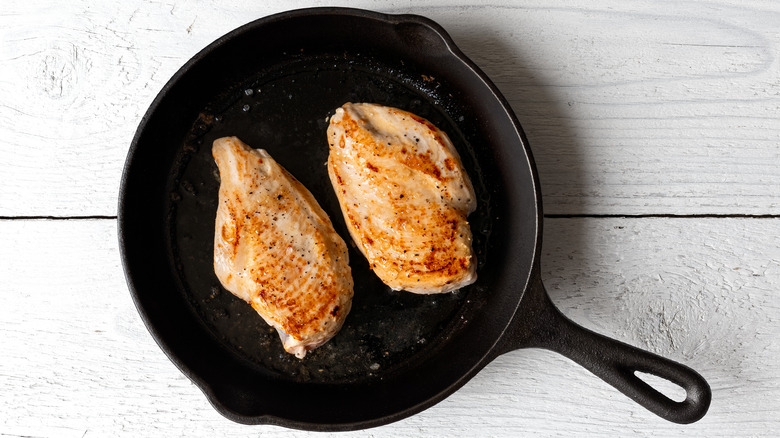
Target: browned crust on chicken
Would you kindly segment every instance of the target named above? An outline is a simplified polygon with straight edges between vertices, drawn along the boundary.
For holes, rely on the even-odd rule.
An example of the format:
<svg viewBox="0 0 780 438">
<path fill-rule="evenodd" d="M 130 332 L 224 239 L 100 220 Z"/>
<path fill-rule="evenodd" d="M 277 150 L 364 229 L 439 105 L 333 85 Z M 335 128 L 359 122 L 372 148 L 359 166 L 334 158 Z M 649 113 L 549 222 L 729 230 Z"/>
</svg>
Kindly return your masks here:
<svg viewBox="0 0 780 438">
<path fill-rule="evenodd" d="M 472 235 L 466 216 L 476 208 L 474 191 L 457 152 L 446 134 L 424 119 L 411 113 L 394 108 L 371 104 L 348 104 L 339 109 L 331 119 L 328 131 L 329 148 L 328 171 L 349 230 L 358 247 L 367 258 L 373 271 L 393 289 L 402 289 L 418 293 L 437 293 L 450 291 L 471 283 L 476 279 L 476 261 L 471 245 Z"/>
<path fill-rule="evenodd" d="M 214 271 L 225 288 L 250 304 L 264 320 L 277 329 L 287 351 L 300 357 L 330 339 L 340 328 L 351 307 L 353 285 L 346 244 L 336 233 L 329 219 L 308 190 L 264 151 L 253 149 L 234 136 L 215 140 L 212 151 L 220 172 L 219 203 L 215 225 Z"/>
</svg>

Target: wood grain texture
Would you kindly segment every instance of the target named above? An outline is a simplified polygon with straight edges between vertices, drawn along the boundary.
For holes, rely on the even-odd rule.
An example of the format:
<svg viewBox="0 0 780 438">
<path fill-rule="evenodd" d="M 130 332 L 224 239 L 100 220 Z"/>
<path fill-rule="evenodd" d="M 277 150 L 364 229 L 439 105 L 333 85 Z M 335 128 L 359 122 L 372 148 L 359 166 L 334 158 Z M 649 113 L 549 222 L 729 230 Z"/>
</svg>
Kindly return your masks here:
<svg viewBox="0 0 780 438">
<path fill-rule="evenodd" d="M 693 425 L 679 426 L 657 418 L 564 357 L 542 350 L 516 350 L 497 359 L 458 392 L 425 412 L 386 427 L 332 436 L 413 437 L 532 436 L 776 436 L 780 431 L 780 372 L 776 363 L 780 355 L 777 287 L 780 283 L 780 247 L 766 245 L 768 237 L 780 235 L 779 219 L 554 219 L 546 222 L 542 264 L 544 280 L 555 303 L 571 318 L 585 326 L 690 365 L 708 378 L 713 390 L 713 404 L 707 416 Z M 48 221 L 0 221 L 0 276 L 3 280 L 3 304 L 0 308 L 0 436 L 90 437 L 95 436 L 277 436 L 308 437 L 329 435 L 286 430 L 269 426 L 250 427 L 230 423 L 211 408 L 203 395 L 171 364 L 146 331 L 133 306 L 121 272 L 114 220 Z"/>
<path fill-rule="evenodd" d="M 736 213 L 777 214 L 780 208 L 776 192 L 766 187 L 780 187 L 780 68 L 780 36 L 775 23 L 780 21 L 779 5 L 766 3 L 738 4 L 695 2 L 599 2 L 598 6 L 562 7 L 526 6 L 489 11 L 482 9 L 462 11 L 463 25 L 451 30 L 465 51 L 480 65 L 505 93 L 526 131 L 538 164 L 547 213 L 562 214 L 721 214 Z"/>
<path fill-rule="evenodd" d="M 775 2 L 661 2 L 577 1 L 554 7 L 539 1 L 508 1 L 475 6 L 464 0 L 415 2 L 364 0 L 349 5 L 394 13 L 416 13 L 438 20 L 506 95 L 528 135 L 538 163 L 547 213 L 563 214 L 780 214 L 780 61 L 779 4 Z M 232 2 L 143 0 L 113 4 L 84 0 L 61 2 L 35 0 L 4 2 L 0 18 L 0 216 L 40 216 L 114 215 L 121 171 L 129 144 L 143 113 L 172 74 L 195 53 L 226 32 L 259 17 L 291 8 L 325 5 L 329 2 L 243 1 Z"/>
</svg>

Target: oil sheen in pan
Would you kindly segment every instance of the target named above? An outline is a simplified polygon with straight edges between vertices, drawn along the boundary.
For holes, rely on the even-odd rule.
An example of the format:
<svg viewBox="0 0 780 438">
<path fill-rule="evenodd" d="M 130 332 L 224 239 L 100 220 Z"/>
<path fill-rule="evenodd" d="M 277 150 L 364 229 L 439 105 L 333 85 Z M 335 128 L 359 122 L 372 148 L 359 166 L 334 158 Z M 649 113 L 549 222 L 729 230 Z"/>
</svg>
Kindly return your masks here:
<svg viewBox="0 0 780 438">
<path fill-rule="evenodd" d="M 461 129 L 468 124 L 443 83 L 421 74 L 411 75 L 374 58 L 355 54 L 351 56 L 296 56 L 227 91 L 201 112 L 184 142 L 169 182 L 169 239 L 172 260 L 188 300 L 210 332 L 225 345 L 266 372 L 299 381 L 339 382 L 379 378 L 428 354 L 476 310 L 487 292 L 477 284 L 452 293 L 427 296 L 392 291 L 371 272 L 365 259 L 352 243 L 327 175 L 327 118 L 344 102 L 373 102 L 402 108 L 426 118 L 448 133 L 459 152 L 473 181 L 479 202 L 477 211 L 469 217 L 479 269 L 485 264 L 490 226 L 489 196 L 474 154 Z M 276 331 L 266 324 L 249 305 L 222 288 L 213 271 L 213 234 L 218 195 L 219 176 L 211 154 L 212 140 L 227 135 L 236 135 L 255 148 L 264 148 L 310 190 L 334 223 L 335 230 L 347 241 L 355 286 L 353 306 L 340 332 L 330 341 L 300 360 L 284 351 Z"/>
</svg>

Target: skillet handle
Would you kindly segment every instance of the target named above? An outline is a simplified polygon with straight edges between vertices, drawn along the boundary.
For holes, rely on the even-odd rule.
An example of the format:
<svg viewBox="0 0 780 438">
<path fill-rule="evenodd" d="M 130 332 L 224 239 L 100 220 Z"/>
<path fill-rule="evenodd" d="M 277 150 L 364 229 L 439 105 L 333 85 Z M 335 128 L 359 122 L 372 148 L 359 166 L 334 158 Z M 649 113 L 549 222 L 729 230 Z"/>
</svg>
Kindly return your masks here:
<svg viewBox="0 0 780 438">
<path fill-rule="evenodd" d="M 586 329 L 571 321 L 560 312 L 551 301 L 540 279 L 537 275 L 527 292 L 530 296 L 524 298 L 506 342 L 505 351 L 523 347 L 537 347 L 557 352 L 576 362 L 650 411 L 667 420 L 682 424 L 694 423 L 705 415 L 711 402 L 711 390 L 704 378 L 689 367 Z M 683 388 L 686 393 L 686 399 L 680 402 L 672 400 L 639 378 L 635 372 L 648 373 L 669 381 Z"/>
</svg>

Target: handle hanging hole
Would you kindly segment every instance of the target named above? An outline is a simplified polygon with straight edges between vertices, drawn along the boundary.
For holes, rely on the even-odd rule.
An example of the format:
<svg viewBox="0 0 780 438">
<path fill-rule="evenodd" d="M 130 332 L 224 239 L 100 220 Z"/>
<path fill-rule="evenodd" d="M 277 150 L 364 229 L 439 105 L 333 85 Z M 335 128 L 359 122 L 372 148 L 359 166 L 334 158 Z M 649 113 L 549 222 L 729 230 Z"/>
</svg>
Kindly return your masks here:
<svg viewBox="0 0 780 438">
<path fill-rule="evenodd" d="M 634 371 L 634 375 L 649 385 L 668 398 L 676 402 L 682 402 L 686 400 L 687 396 L 686 390 L 680 386 L 668 380 L 653 374 L 638 371 Z"/>
</svg>

